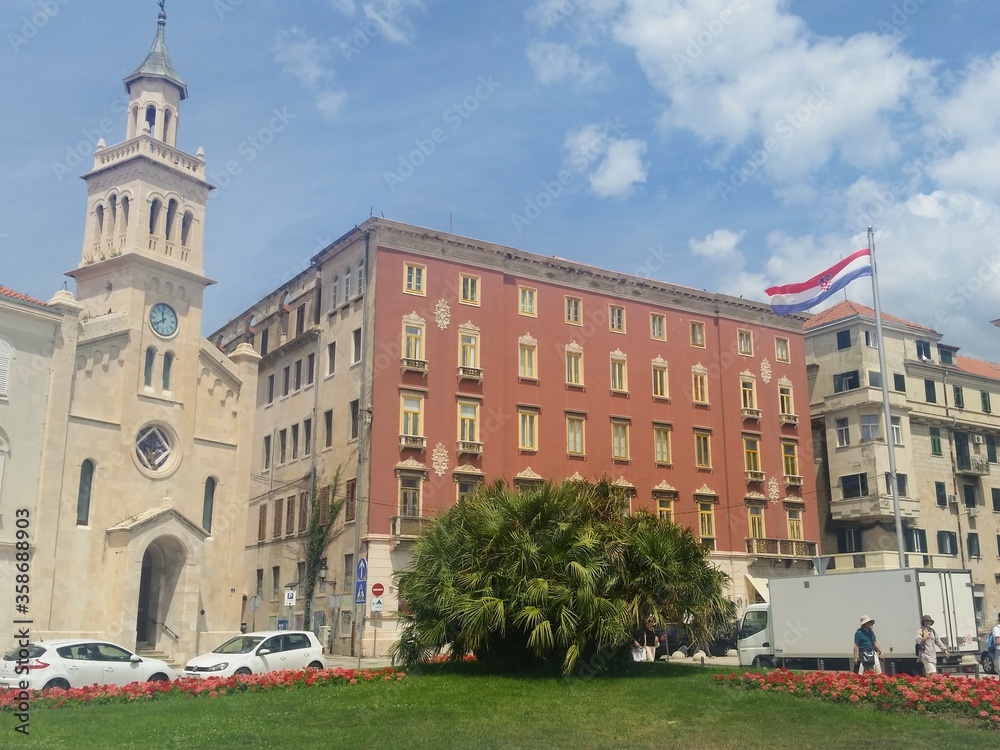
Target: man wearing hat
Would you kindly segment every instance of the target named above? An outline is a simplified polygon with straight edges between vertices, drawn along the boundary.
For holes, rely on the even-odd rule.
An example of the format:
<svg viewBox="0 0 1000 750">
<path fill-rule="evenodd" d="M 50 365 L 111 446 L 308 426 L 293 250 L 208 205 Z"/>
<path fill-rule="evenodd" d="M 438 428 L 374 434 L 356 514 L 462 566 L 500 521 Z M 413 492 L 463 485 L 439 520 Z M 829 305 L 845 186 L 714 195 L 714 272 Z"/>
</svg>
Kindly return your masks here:
<svg viewBox="0 0 1000 750">
<path fill-rule="evenodd" d="M 853 657 L 859 674 L 869 671 L 877 673 L 882 673 L 881 659 L 883 654 L 873 630 L 875 620 L 867 615 L 862 615 L 860 619 L 860 626 L 855 634 L 854 641 Z"/>
<path fill-rule="evenodd" d="M 916 640 L 917 645 L 922 645 L 920 653 L 920 660 L 923 665 L 925 677 L 937 673 L 937 655 L 938 649 L 942 650 L 946 658 L 950 655 L 946 646 L 939 638 L 932 626 L 934 621 L 930 615 L 924 614 L 921 619 L 921 627 Z"/>
</svg>

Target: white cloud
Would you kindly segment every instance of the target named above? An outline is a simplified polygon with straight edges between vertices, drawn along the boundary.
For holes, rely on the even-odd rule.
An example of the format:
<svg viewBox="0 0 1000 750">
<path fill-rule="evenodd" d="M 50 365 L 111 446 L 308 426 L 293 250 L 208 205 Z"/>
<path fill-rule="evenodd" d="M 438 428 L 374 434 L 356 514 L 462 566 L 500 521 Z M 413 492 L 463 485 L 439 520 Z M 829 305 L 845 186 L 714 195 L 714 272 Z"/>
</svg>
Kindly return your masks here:
<svg viewBox="0 0 1000 750">
<path fill-rule="evenodd" d="M 688 244 L 693 255 L 704 257 L 717 261 L 729 261 L 738 256 L 742 258 L 737 247 L 744 236 L 745 230 L 737 233 L 727 229 L 720 228 L 715 230 L 701 240 L 691 239 Z"/>
<path fill-rule="evenodd" d="M 927 86 L 933 65 L 902 52 L 896 38 L 866 32 L 845 39 L 817 37 L 800 18 L 787 12 L 785 0 L 623 0 L 613 2 L 574 2 L 573 19 L 586 18 L 593 22 L 587 33 L 599 28 L 632 51 L 650 84 L 667 102 L 660 124 L 665 130 L 685 130 L 722 151 L 723 158 L 743 161 L 745 153 L 771 142 L 763 172 L 777 179 L 798 179 L 835 158 L 852 165 L 870 167 L 897 157 L 900 151 L 894 115 Z"/>
<path fill-rule="evenodd" d="M 424 8 L 422 0 L 374 0 L 362 4 L 362 11 L 365 18 L 368 22 L 375 24 L 379 27 L 382 35 L 389 41 L 400 44 L 408 44 L 415 35 L 415 28 L 413 24 L 405 14 L 407 10 Z"/>
<path fill-rule="evenodd" d="M 341 106 L 346 99 L 346 92 L 329 87 L 334 78 L 334 70 L 326 64 L 331 50 L 314 38 L 310 37 L 297 27 L 284 31 L 280 31 L 273 52 L 275 60 L 281 65 L 283 70 L 303 83 L 314 94 L 317 108 L 325 119 L 331 119 L 336 116 Z"/>
<path fill-rule="evenodd" d="M 294 27 L 286 31 L 279 31 L 278 38 L 274 48 L 274 56 L 285 72 L 292 75 L 311 88 L 318 86 L 322 80 L 333 77 L 333 72 L 324 66 L 330 54 L 328 48 L 314 38 L 308 36 L 300 29 Z"/>
<path fill-rule="evenodd" d="M 882 195 L 877 221 L 875 241 L 880 295 L 883 311 L 941 332 L 947 342 L 961 347 L 964 354 L 995 360 L 1000 334 L 989 322 L 1000 315 L 1000 206 L 966 191 L 939 190 L 891 199 L 890 187 L 865 178 L 851 186 L 847 211 L 854 211 L 871 196 Z M 858 232 L 846 241 L 844 232 L 821 237 L 806 236 L 794 237 L 776 231 L 767 238 L 766 284 L 802 281 L 868 243 L 864 232 Z M 872 306 L 871 281 L 861 280 L 846 288 L 848 298 Z M 764 300 L 763 286 L 743 293 Z M 829 307 L 845 298 L 840 293 L 823 305 Z"/>
<path fill-rule="evenodd" d="M 607 65 L 587 62 L 566 43 L 539 42 L 529 46 L 526 53 L 537 79 L 543 84 L 555 83 L 568 79 L 574 80 L 581 85 L 590 85 L 610 72 Z"/>
<path fill-rule="evenodd" d="M 629 194 L 636 183 L 645 183 L 647 176 L 647 168 L 641 159 L 647 148 L 646 142 L 636 139 L 611 141 L 607 147 L 605 158 L 590 175 L 590 182 L 593 192 L 600 197 L 621 197 Z"/>
<path fill-rule="evenodd" d="M 577 172 L 586 174 L 593 193 L 601 198 L 626 196 L 636 184 L 645 182 L 647 177 L 647 166 L 641 161 L 648 145 L 642 140 L 618 138 L 624 129 L 615 121 L 609 121 L 602 124 L 591 124 L 570 132 L 565 137 L 563 147 L 566 153 L 565 167 Z"/>
</svg>

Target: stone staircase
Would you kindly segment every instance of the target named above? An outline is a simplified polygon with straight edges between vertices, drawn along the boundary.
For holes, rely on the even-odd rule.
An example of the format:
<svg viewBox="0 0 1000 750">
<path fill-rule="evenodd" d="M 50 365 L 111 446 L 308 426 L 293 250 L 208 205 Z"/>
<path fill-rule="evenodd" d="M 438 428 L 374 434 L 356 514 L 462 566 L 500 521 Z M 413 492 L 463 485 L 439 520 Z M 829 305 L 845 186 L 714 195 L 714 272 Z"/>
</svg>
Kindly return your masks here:
<svg viewBox="0 0 1000 750">
<path fill-rule="evenodd" d="M 138 645 L 135 652 L 140 657 L 160 660 L 166 663 L 180 675 L 183 671 L 185 664 L 174 661 L 172 654 L 155 648 L 151 646 Z"/>
</svg>

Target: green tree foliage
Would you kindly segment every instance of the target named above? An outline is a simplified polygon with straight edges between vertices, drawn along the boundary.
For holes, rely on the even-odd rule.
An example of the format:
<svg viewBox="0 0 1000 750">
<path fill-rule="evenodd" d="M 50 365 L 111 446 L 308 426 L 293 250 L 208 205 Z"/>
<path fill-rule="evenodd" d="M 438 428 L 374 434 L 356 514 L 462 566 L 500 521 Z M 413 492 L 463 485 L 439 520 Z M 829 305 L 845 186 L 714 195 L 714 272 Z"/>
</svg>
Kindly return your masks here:
<svg viewBox="0 0 1000 750">
<path fill-rule="evenodd" d="M 411 568 L 397 577 L 403 602 L 401 639 L 392 648 L 393 659 L 409 665 L 449 648 L 453 659 L 472 651 L 481 663 L 497 669 L 525 669 L 543 664 L 569 674 L 581 660 L 591 663 L 598 654 L 613 655 L 629 642 L 639 623 L 651 612 L 660 623 L 676 623 L 694 639 L 705 641 L 734 618 L 734 606 L 721 593 L 728 576 L 711 564 L 708 553 L 690 531 L 662 520 L 644 511 L 626 515 L 627 501 L 621 490 L 606 481 L 553 484 L 517 491 L 499 481 L 484 487 L 436 518 L 416 544 Z"/>
<path fill-rule="evenodd" d="M 341 493 L 341 467 L 337 467 L 329 485 L 321 490 L 315 470 L 310 475 L 309 508 L 309 521 L 308 532 L 304 540 L 305 566 L 305 598 L 303 626 L 306 630 L 311 629 L 312 603 L 319 575 L 339 512 L 343 506 L 345 499 Z"/>
</svg>

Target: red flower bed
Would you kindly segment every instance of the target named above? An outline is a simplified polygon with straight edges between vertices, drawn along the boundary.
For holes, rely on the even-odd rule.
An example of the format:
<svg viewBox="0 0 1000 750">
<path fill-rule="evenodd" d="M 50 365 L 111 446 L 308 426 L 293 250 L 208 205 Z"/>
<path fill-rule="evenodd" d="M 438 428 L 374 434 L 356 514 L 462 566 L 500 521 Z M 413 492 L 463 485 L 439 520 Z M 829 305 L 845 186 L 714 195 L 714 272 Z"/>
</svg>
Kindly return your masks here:
<svg viewBox="0 0 1000 750">
<path fill-rule="evenodd" d="M 847 672 L 794 672 L 779 669 L 761 673 L 715 675 L 715 681 L 735 688 L 780 693 L 842 703 L 864 703 L 880 710 L 916 712 L 968 717 L 989 728 L 1000 728 L 1000 681 L 959 676 L 939 675 L 924 678 L 905 675 L 889 676 L 870 673 L 859 675 Z"/>
<path fill-rule="evenodd" d="M 180 678 L 172 682 L 138 682 L 123 686 L 99 685 L 64 690 L 56 688 L 45 692 L 33 691 L 30 699 L 33 707 L 60 708 L 68 704 L 93 703 L 123 703 L 177 696 L 214 698 L 232 693 L 245 692 L 264 692 L 276 690 L 290 690 L 327 685 L 355 685 L 359 683 L 386 682 L 402 682 L 405 672 L 397 672 L 392 668 L 354 670 L 337 667 L 320 670 L 313 669 L 276 671 L 261 675 L 235 675 L 230 677 Z M 0 691 L 0 710 L 11 710 L 18 702 L 19 691 Z"/>
</svg>

